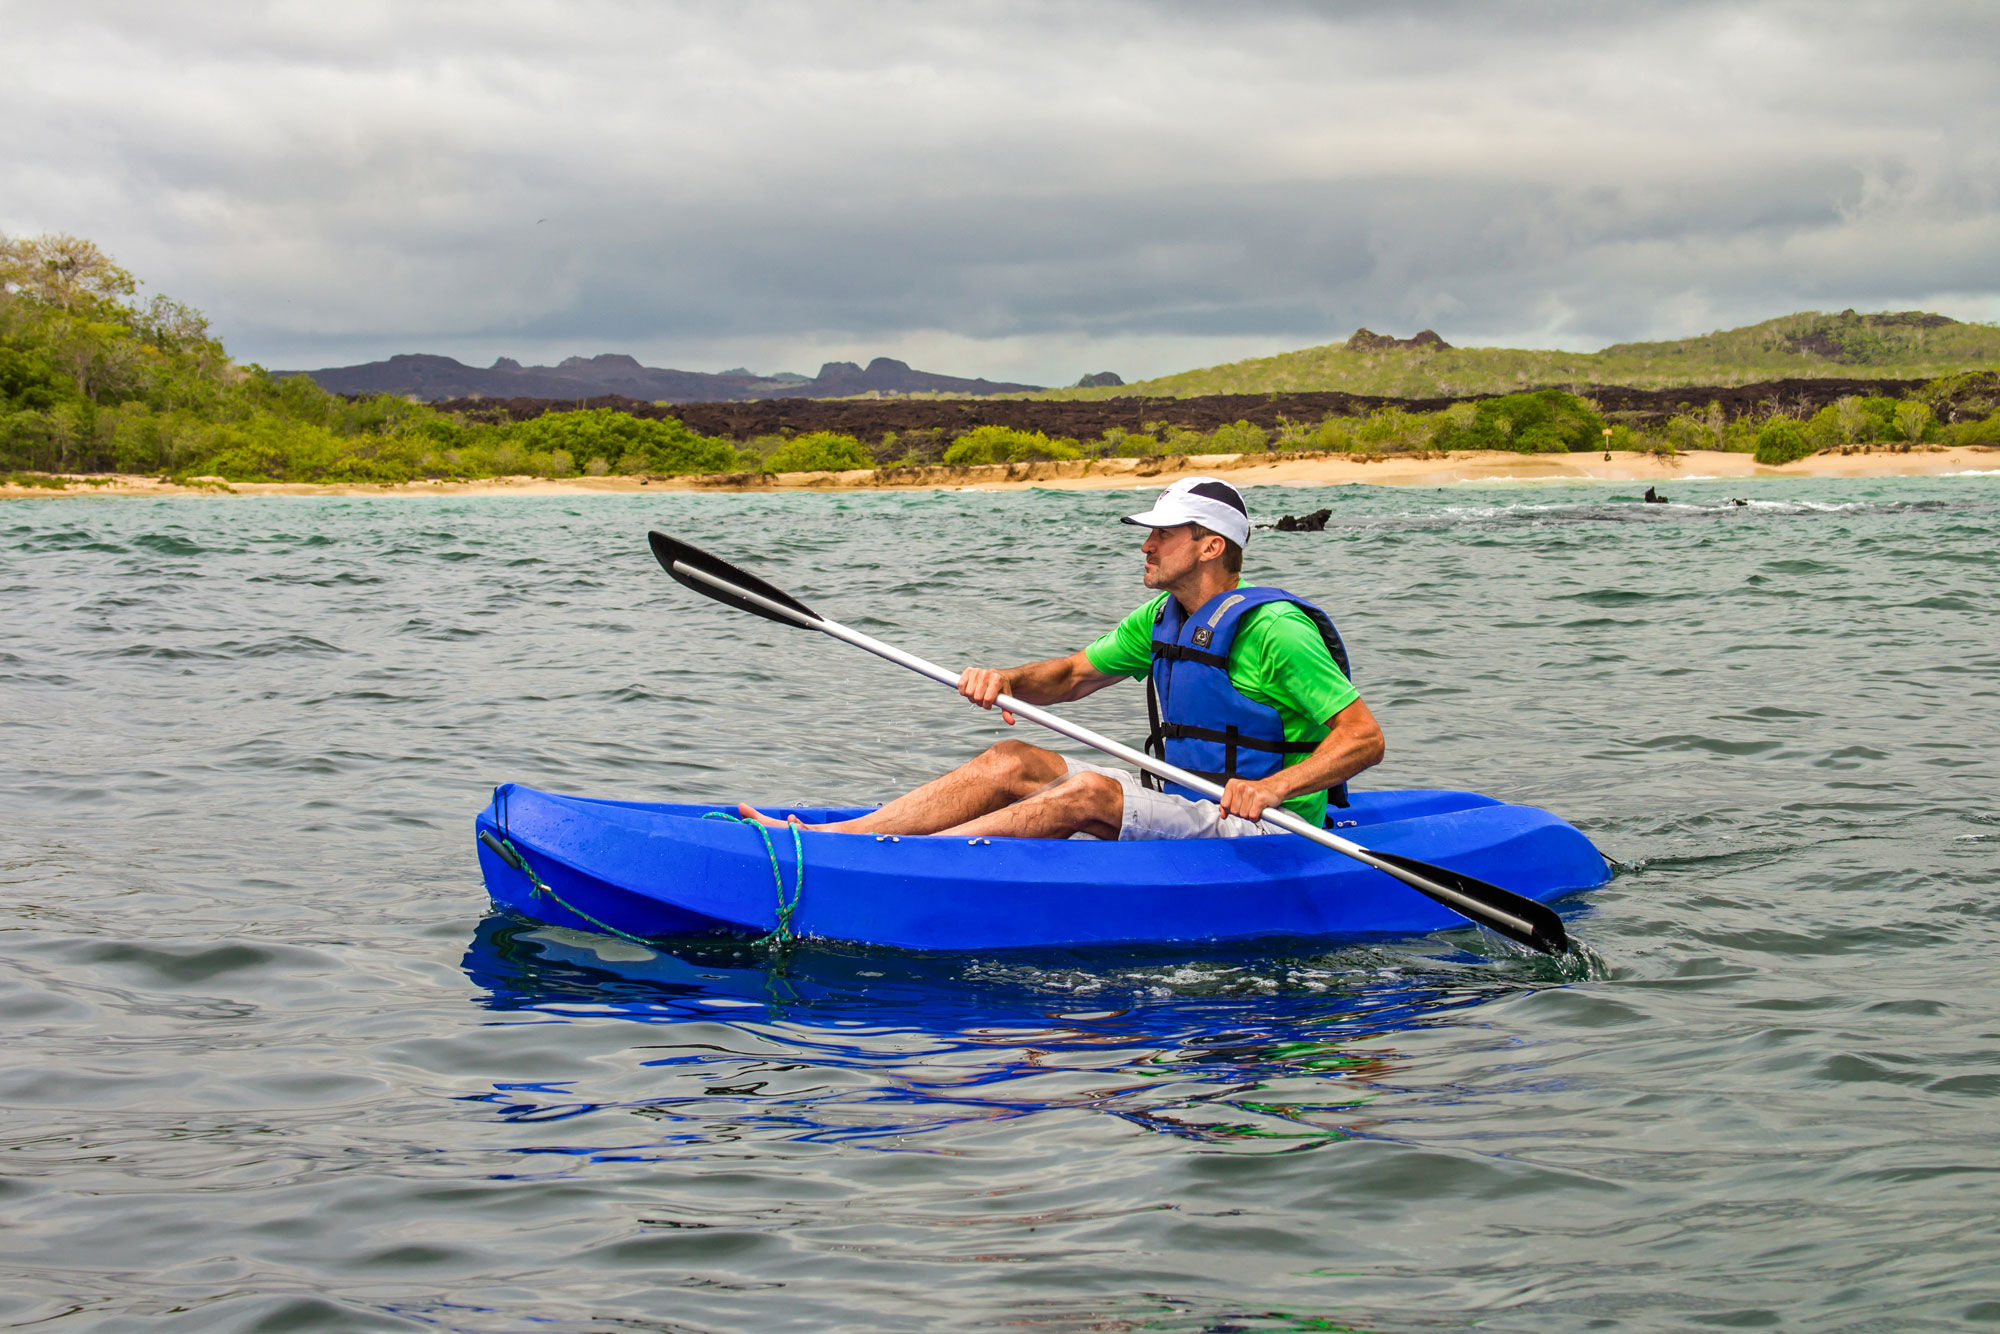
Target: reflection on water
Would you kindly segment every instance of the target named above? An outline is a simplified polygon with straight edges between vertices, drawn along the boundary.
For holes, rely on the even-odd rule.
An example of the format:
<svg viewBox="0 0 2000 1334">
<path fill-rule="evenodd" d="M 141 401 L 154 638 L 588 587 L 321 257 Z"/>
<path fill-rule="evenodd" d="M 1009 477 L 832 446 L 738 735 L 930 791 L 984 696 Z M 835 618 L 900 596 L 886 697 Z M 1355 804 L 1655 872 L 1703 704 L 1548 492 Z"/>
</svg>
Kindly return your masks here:
<svg viewBox="0 0 2000 1334">
<path fill-rule="evenodd" d="M 1396 1034 L 1464 1015 L 1490 1000 L 1561 982 L 1588 964 L 1504 953 L 1497 960 L 1456 951 L 1427 955 L 1389 945 L 1294 957 L 1244 951 L 1186 956 L 1131 951 L 1045 951 L 975 959 L 806 943 L 780 952 L 748 944 L 701 942 L 658 949 L 494 913 L 482 922 L 462 964 L 488 1006 L 523 1024 L 615 1018 L 678 1030 L 698 1025 L 698 1041 L 633 1034 L 668 1093 L 623 1100 L 596 1098 L 576 1081 L 508 1082 L 477 1098 L 510 1123 L 589 1117 L 610 1142 L 543 1144 L 520 1151 L 614 1158 L 689 1157 L 749 1139 L 865 1143 L 900 1151 L 927 1151 L 924 1135 L 976 1120 L 998 1121 L 1080 1109 L 1116 1117 L 1151 1131 L 1215 1145 L 1300 1149 L 1380 1130 L 1366 1108 L 1401 1067 Z"/>
</svg>

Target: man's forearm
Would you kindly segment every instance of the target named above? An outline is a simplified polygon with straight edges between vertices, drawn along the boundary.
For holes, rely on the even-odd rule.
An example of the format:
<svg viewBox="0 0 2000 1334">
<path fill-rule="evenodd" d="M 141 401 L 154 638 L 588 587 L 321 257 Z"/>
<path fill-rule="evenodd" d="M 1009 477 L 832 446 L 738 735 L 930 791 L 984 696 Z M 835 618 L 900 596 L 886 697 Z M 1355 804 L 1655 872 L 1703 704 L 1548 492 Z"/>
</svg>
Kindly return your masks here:
<svg viewBox="0 0 2000 1334">
<path fill-rule="evenodd" d="M 960 674 L 959 692 L 980 708 L 992 708 L 1003 693 L 1025 704 L 1041 705 L 1061 703 L 1081 698 L 1117 679 L 1097 672 L 1082 652 L 1063 658 L 1045 660 L 1006 670 L 970 667 Z M 1012 715 L 1006 715 L 1006 721 L 1013 723 Z"/>
<path fill-rule="evenodd" d="M 1357 700 L 1335 718 L 1328 734 L 1308 757 L 1274 775 L 1270 779 L 1284 790 L 1283 799 L 1332 788 L 1379 762 L 1383 758 L 1385 747 L 1381 731 L 1365 705 Z"/>
<path fill-rule="evenodd" d="M 1010 685 L 1008 692 L 1025 703 L 1040 705 L 1064 703 L 1080 697 L 1080 673 L 1076 670 L 1074 656 L 1037 661 L 1014 668 L 1005 673 Z"/>
</svg>

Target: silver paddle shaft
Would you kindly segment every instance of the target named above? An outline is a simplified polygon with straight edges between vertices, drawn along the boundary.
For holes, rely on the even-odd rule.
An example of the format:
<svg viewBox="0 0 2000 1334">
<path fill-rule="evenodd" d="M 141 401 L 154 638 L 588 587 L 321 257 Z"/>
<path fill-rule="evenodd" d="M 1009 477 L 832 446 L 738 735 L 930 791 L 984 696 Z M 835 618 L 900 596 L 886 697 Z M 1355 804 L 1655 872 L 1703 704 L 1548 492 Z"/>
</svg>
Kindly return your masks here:
<svg viewBox="0 0 2000 1334">
<path fill-rule="evenodd" d="M 772 616 L 809 629 L 818 630 L 956 690 L 961 675 L 825 617 L 806 614 L 677 560 L 672 570 L 755 605 Z M 1262 821 L 1335 850 L 1435 896 L 1474 917 L 1497 916 L 1532 936 L 1534 925 L 1409 869 L 1385 861 L 1365 848 L 1311 824 L 1289 811 L 1274 805 L 1260 817 Z M 1128 763 L 1155 776 L 1220 801 L 1224 790 L 1209 780 L 1003 693 L 995 701 L 998 707 Z"/>
</svg>

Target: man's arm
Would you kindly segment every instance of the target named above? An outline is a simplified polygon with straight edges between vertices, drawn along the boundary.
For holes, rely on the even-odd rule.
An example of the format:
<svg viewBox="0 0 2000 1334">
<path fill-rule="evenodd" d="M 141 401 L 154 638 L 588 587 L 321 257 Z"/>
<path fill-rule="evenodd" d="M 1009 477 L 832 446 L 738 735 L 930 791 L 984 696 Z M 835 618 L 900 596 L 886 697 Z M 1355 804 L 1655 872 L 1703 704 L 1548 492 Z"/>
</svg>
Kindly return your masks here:
<svg viewBox="0 0 2000 1334">
<path fill-rule="evenodd" d="M 958 685 L 959 693 L 980 708 L 991 709 L 1003 692 L 1028 704 L 1045 705 L 1069 702 L 1082 698 L 1123 678 L 1096 670 L 1082 650 L 1066 657 L 1045 660 L 1006 670 L 969 668 L 962 672 Z M 1012 713 L 1002 710 L 1003 720 L 1011 726 L 1016 721 Z"/>
<path fill-rule="evenodd" d="M 1308 757 L 1262 780 L 1232 779 L 1225 786 L 1220 807 L 1223 813 L 1253 820 L 1260 819 L 1266 809 L 1297 795 L 1331 788 L 1379 762 L 1385 754 L 1384 736 L 1366 704 L 1358 698 L 1327 721 L 1329 733 Z"/>
</svg>

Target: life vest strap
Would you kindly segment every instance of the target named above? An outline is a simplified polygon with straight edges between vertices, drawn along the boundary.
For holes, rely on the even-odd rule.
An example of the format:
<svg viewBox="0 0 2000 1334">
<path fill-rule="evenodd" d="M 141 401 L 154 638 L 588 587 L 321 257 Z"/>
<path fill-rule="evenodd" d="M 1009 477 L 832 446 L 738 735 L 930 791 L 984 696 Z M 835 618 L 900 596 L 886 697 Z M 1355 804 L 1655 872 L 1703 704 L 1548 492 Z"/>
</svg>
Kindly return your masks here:
<svg viewBox="0 0 2000 1334">
<path fill-rule="evenodd" d="M 1284 754 L 1291 753 L 1308 754 L 1315 748 L 1311 745 L 1295 741 L 1270 741 L 1245 735 L 1236 729 L 1213 729 L 1193 725 L 1168 723 L 1157 728 L 1157 736 L 1168 739 L 1184 739 L 1212 741 L 1242 749 Z"/>
<path fill-rule="evenodd" d="M 1210 652 L 1179 643 L 1161 643 L 1156 640 L 1152 646 L 1152 657 L 1159 659 L 1191 661 L 1226 670 L 1228 663 L 1227 655 Z"/>
</svg>

